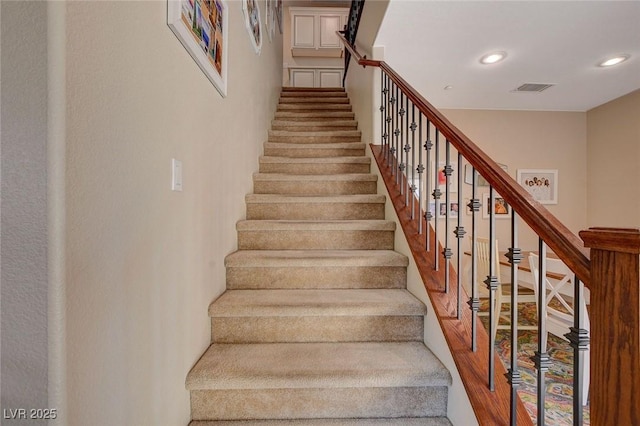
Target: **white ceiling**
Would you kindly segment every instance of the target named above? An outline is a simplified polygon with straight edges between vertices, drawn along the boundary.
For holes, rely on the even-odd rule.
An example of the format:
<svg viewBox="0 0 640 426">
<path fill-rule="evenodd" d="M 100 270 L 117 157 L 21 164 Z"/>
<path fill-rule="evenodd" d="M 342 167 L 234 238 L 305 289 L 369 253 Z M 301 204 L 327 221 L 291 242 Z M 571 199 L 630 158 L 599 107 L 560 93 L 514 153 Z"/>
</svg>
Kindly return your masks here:
<svg viewBox="0 0 640 426">
<path fill-rule="evenodd" d="M 429 1 L 391 0 L 375 43 L 385 47 L 385 60 L 438 108 L 501 109 L 572 111 L 585 111 L 640 88 L 640 1 Z M 628 53 L 632 57 L 622 64 L 609 68 L 596 67 L 597 62 L 615 53 Z M 550 83 L 556 85 L 541 93 L 517 93 L 511 92 L 523 83 Z M 481 65 L 478 60 L 483 54 L 496 50 L 508 52 L 507 60 L 491 65 Z M 449 90 L 443 90 L 448 85 L 454 86 Z"/>
</svg>

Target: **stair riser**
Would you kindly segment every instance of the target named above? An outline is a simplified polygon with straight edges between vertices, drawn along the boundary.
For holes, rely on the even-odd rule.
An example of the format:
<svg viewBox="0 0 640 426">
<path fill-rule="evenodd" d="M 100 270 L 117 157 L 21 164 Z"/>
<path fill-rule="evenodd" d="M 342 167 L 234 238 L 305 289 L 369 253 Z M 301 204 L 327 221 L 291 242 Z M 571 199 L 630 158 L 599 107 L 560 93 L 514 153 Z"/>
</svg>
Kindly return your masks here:
<svg viewBox="0 0 640 426">
<path fill-rule="evenodd" d="M 324 131 L 342 131 L 357 130 L 357 125 L 352 125 L 348 124 L 344 125 L 337 124 L 325 125 L 315 125 L 311 123 L 305 123 L 305 125 L 277 124 L 272 124 L 272 129 L 280 131 L 290 131 L 294 132 L 303 131 L 315 132 Z M 330 120 L 327 124 L 331 123 Z M 318 123 L 324 123 L 322 122 L 315 122 Z"/>
<path fill-rule="evenodd" d="M 296 87 L 286 86 L 282 88 L 282 93 L 301 92 L 323 93 L 326 92 L 335 92 L 346 93 L 343 87 Z"/>
<path fill-rule="evenodd" d="M 405 267 L 375 266 L 353 267 L 329 266 L 330 267 L 310 266 L 270 267 L 263 266 L 259 267 L 226 267 L 227 288 L 231 290 L 236 289 L 349 289 L 406 288 L 407 271 Z"/>
<path fill-rule="evenodd" d="M 355 114 L 351 112 L 324 112 L 320 111 L 312 112 L 306 112 L 283 111 L 275 113 L 275 119 L 280 120 L 303 122 L 331 122 L 335 120 L 352 120 L 355 116 Z"/>
<path fill-rule="evenodd" d="M 278 219 L 293 220 L 379 220 L 385 218 L 384 203 L 321 203 L 273 203 L 247 203 L 247 219 L 252 220 L 274 220 Z"/>
<path fill-rule="evenodd" d="M 373 181 L 314 181 L 306 182 L 302 181 L 296 182 L 288 180 L 286 181 L 270 181 L 254 181 L 254 194 L 272 194 L 295 195 L 314 196 L 337 195 L 368 194 L 375 194 L 377 191 L 377 183 Z"/>
<path fill-rule="evenodd" d="M 280 173 L 304 175 L 326 175 L 337 174 L 360 173 L 370 173 L 370 164 L 362 163 L 323 163 L 319 164 L 299 163 L 261 163 L 259 167 L 260 173 Z"/>
<path fill-rule="evenodd" d="M 343 92 L 334 91 L 322 92 L 312 92 L 308 91 L 292 92 L 287 92 L 283 91 L 280 96 L 289 98 L 293 97 L 312 98 L 334 98 L 338 97 L 347 98 L 347 93 Z"/>
<path fill-rule="evenodd" d="M 335 316 L 321 317 L 317 316 L 299 317 L 282 317 L 215 317 L 211 319 L 212 329 L 212 343 L 275 343 L 298 342 L 372 342 L 395 341 L 422 341 L 424 337 L 423 330 L 424 316 Z"/>
<path fill-rule="evenodd" d="M 293 149 L 285 147 L 283 148 L 275 148 L 265 147 L 264 155 L 271 156 L 275 156 L 293 158 L 316 158 L 331 157 L 354 156 L 363 156 L 365 153 L 365 148 L 315 148 L 311 147 L 307 148 L 297 148 Z"/>
<path fill-rule="evenodd" d="M 243 250 L 305 250 L 309 249 L 348 250 L 394 250 L 394 231 L 358 230 L 345 231 L 337 230 L 289 230 L 255 231 L 238 231 L 238 249 Z"/>
<path fill-rule="evenodd" d="M 361 135 L 353 136 L 333 136 L 329 135 L 325 136 L 290 136 L 270 135 L 267 141 L 274 143 L 308 144 L 329 143 L 342 143 L 361 142 Z"/>
<path fill-rule="evenodd" d="M 279 101 L 280 104 L 322 104 L 326 103 L 333 104 L 349 104 L 349 99 L 345 97 L 314 97 L 310 98 L 298 97 L 281 97 Z"/>
<path fill-rule="evenodd" d="M 352 110 L 351 105 L 347 104 L 279 104 L 276 111 L 286 111 L 309 112 L 318 112 L 341 111 L 349 112 Z"/>
<path fill-rule="evenodd" d="M 447 388 L 439 386 L 429 387 L 333 388 L 315 389 L 251 389 L 205 390 L 191 391 L 191 411 L 193 420 L 284 419 L 335 418 L 371 418 L 382 417 L 389 418 L 446 416 Z"/>
</svg>

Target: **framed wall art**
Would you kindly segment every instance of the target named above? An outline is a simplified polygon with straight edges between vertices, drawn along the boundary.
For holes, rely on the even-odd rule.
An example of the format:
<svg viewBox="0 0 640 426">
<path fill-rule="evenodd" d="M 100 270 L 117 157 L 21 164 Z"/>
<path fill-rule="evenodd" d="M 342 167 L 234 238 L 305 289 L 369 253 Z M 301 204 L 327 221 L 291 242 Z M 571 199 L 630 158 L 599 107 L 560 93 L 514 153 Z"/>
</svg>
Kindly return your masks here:
<svg viewBox="0 0 640 426">
<path fill-rule="evenodd" d="M 167 21 L 169 27 L 217 90 L 224 98 L 227 93 L 227 53 L 228 31 L 228 12 L 226 0 L 168 0 Z"/>
<path fill-rule="evenodd" d="M 538 201 L 542 204 L 558 204 L 558 170 L 550 169 L 518 169 L 517 174 L 517 181 L 522 186 L 532 195 L 534 199 Z"/>
<path fill-rule="evenodd" d="M 263 35 L 263 30 L 259 7 L 257 0 L 242 0 L 242 6 L 244 14 L 245 25 L 248 32 L 251 43 L 254 48 L 255 52 L 259 55 L 261 51 Z"/>
<path fill-rule="evenodd" d="M 450 162 L 450 164 L 453 169 L 452 173 L 449 178 L 449 193 L 457 193 L 458 189 L 457 178 L 458 173 L 457 170 L 457 162 Z M 446 164 L 445 160 L 438 163 L 438 182 L 440 189 L 443 194 L 445 193 L 446 177 L 444 171 Z M 435 164 L 433 161 L 431 170 L 434 170 Z"/>
<path fill-rule="evenodd" d="M 482 217 L 486 219 L 490 217 L 491 208 L 493 207 L 494 216 L 498 219 L 511 217 L 511 208 L 509 204 L 499 194 L 495 193 L 495 202 L 493 206 L 491 206 L 490 201 L 490 193 L 484 193 L 482 197 L 482 204 L 481 208 L 482 212 Z"/>
</svg>

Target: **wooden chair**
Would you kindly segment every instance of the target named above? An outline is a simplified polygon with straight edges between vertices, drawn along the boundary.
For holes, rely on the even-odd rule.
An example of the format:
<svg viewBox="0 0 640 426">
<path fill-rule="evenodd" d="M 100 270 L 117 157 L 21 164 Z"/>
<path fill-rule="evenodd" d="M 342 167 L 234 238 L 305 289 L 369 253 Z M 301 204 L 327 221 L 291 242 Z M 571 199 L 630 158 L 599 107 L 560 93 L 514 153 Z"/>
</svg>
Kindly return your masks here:
<svg viewBox="0 0 640 426">
<path fill-rule="evenodd" d="M 494 260 L 496 264 L 495 271 L 495 275 L 498 280 L 498 286 L 496 290 L 496 294 L 495 303 L 493 307 L 494 316 L 495 320 L 491 332 L 495 342 L 496 334 L 498 329 L 510 329 L 510 314 L 507 312 L 502 312 L 502 304 L 511 304 L 511 283 L 501 281 L 501 277 L 499 251 L 498 241 L 496 239 Z M 478 237 L 476 241 L 477 278 L 478 294 L 482 297 L 489 297 L 489 292 L 484 281 L 490 273 L 490 248 L 489 239 Z M 535 303 L 535 294 L 529 290 L 518 287 L 518 303 Z M 538 327 L 534 325 L 518 325 L 518 329 L 534 330 Z M 507 321 L 507 324 L 500 324 L 501 319 Z M 488 315 L 488 313 L 481 313 L 478 315 Z"/>
<path fill-rule="evenodd" d="M 547 333 L 543 338 L 542 347 L 547 348 L 548 332 L 567 341 L 569 340 L 563 335 L 570 332 L 570 327 L 574 326 L 574 310 L 579 309 L 580 314 L 584 320 L 584 329 L 590 331 L 590 324 L 587 309 L 586 297 L 582 298 L 576 308 L 572 295 L 573 295 L 573 280 L 574 274 L 561 260 L 553 258 L 546 258 L 546 315 L 545 321 Z M 588 348 L 584 354 L 583 362 L 579 373 L 583 379 L 583 404 L 587 405 L 590 377 L 590 359 Z M 539 287 L 539 258 L 538 254 L 530 253 L 529 258 L 529 264 L 536 283 L 533 290 L 536 294 L 536 305 L 538 302 L 537 295 Z M 558 278 L 549 278 L 549 273 L 556 274 Z"/>
</svg>

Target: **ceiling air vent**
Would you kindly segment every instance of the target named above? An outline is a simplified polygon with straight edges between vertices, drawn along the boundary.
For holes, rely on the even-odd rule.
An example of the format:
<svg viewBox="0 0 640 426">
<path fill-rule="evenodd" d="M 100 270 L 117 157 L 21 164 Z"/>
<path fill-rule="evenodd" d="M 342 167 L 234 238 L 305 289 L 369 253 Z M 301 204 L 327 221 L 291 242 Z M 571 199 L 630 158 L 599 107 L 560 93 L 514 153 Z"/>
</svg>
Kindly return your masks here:
<svg viewBox="0 0 640 426">
<path fill-rule="evenodd" d="M 541 92 L 555 85 L 553 84 L 549 84 L 529 83 L 525 83 L 515 89 L 514 92 Z"/>
</svg>

